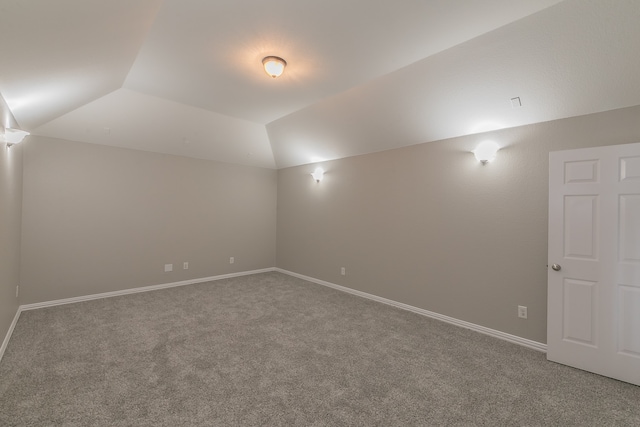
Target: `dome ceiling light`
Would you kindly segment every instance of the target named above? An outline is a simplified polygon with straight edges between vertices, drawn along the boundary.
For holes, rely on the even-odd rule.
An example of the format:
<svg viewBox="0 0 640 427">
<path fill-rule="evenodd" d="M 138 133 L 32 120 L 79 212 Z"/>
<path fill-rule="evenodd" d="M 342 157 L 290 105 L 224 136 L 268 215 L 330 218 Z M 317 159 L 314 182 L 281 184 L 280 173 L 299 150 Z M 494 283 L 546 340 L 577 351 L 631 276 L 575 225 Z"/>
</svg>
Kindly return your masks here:
<svg viewBox="0 0 640 427">
<path fill-rule="evenodd" d="M 287 64 L 285 60 L 279 57 L 275 56 L 268 56 L 262 59 L 262 63 L 267 74 L 273 78 L 276 78 L 283 74 L 284 69 Z"/>
</svg>

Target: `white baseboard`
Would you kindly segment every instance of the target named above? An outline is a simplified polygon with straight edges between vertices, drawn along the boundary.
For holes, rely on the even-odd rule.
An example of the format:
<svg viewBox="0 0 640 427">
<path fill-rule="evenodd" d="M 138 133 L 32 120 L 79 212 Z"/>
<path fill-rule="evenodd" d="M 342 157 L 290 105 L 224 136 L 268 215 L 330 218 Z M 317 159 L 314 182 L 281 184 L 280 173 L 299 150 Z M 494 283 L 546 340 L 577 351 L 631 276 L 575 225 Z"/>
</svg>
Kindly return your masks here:
<svg viewBox="0 0 640 427">
<path fill-rule="evenodd" d="M 328 287 L 389 305 L 458 326 L 510 342 L 535 350 L 546 353 L 548 345 L 517 336 L 461 320 L 440 314 L 402 303 L 335 284 L 278 268 L 273 270 L 285 274 Z"/>
<path fill-rule="evenodd" d="M 18 307 L 18 309 L 8 330 L 0 348 L 0 361 L 1 361 L 4 355 L 5 351 L 7 347 L 12 334 L 14 330 L 20 315 L 21 311 L 20 307 Z"/>
<path fill-rule="evenodd" d="M 20 306 L 20 311 L 24 311 L 85 301 L 125 295 L 158 290 L 175 287 L 220 280 L 230 278 L 274 271 L 274 267 L 256 270 L 248 271 L 201 278 L 150 286 L 140 287 L 122 290 L 62 299 L 37 303 L 28 304 Z"/>
</svg>

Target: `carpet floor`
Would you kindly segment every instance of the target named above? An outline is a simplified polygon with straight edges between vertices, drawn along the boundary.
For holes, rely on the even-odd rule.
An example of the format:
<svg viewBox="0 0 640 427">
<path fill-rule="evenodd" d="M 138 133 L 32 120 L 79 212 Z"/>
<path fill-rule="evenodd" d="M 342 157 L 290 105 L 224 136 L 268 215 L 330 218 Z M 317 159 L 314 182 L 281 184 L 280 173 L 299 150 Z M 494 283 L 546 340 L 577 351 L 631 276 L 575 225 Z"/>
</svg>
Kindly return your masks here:
<svg viewBox="0 0 640 427">
<path fill-rule="evenodd" d="M 542 353 L 481 334 L 275 272 L 271 272 L 175 288 L 22 312 L 0 367 L 0 426 L 640 426 L 640 387 L 548 362 Z"/>
</svg>

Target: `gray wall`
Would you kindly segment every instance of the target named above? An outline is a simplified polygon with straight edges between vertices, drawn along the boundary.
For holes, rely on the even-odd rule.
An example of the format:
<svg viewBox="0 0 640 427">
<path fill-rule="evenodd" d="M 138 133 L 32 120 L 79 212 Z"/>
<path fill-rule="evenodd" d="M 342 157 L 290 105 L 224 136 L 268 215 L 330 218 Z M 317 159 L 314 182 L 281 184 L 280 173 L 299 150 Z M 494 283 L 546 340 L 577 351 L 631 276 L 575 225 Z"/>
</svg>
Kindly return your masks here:
<svg viewBox="0 0 640 427">
<path fill-rule="evenodd" d="M 277 171 L 268 169 L 254 168 L 105 146 L 71 142 L 32 136 L 24 146 L 24 179 L 22 233 L 21 304 L 39 302 L 270 267 L 275 266 L 275 240 Z M 164 263 L 173 263 L 174 272 L 164 273 Z M 189 270 L 182 270 L 183 261 L 189 261 Z M 235 257 L 235 265 L 228 264 L 231 256 Z"/>
<path fill-rule="evenodd" d="M 15 287 L 20 263 L 20 204 L 22 187 L 21 304 L 25 304 L 276 266 L 286 269 L 541 342 L 546 341 L 546 288 L 548 151 L 640 141 L 640 106 L 631 108 L 403 148 L 324 163 L 326 180 L 317 185 L 309 175 L 315 164 L 276 171 L 103 146 L 36 137 L 0 155 L 2 169 L 1 274 L 0 333 L 6 331 L 16 311 Z M 504 146 L 495 162 L 481 167 L 469 152 L 486 137 Z M 529 306 L 529 320 L 517 319 L 516 305 Z M 163 273 L 164 263 L 174 263 L 174 272 Z M 190 262 L 190 270 L 181 270 L 183 261 Z M 229 265 L 229 256 L 236 257 L 236 264 Z M 348 275 L 339 275 L 344 265 Z"/>
<path fill-rule="evenodd" d="M 540 342 L 546 342 L 548 156 L 550 151 L 583 147 L 639 142 L 640 138 L 640 106 L 625 109 L 441 141 L 323 163 L 326 178 L 318 184 L 309 176 L 316 164 L 279 170 L 278 177 L 277 267 L 292 271 Z M 484 139 L 492 139 L 504 147 L 494 162 L 482 167 L 470 152 Z M 525 320 L 517 318 L 517 305 L 527 306 L 529 318 Z M 346 267 L 347 276 L 340 276 L 340 267 Z"/>
<path fill-rule="evenodd" d="M 19 306 L 19 301 L 15 294 L 16 288 L 19 284 L 20 260 L 20 240 L 21 218 L 22 188 L 22 145 L 17 145 L 8 149 L 5 143 L 0 143 L 0 346 L 6 335 Z M 0 131 L 4 132 L 4 123 L 12 127 L 16 125 L 0 95 L 0 115 L 3 119 L 0 123 Z"/>
</svg>

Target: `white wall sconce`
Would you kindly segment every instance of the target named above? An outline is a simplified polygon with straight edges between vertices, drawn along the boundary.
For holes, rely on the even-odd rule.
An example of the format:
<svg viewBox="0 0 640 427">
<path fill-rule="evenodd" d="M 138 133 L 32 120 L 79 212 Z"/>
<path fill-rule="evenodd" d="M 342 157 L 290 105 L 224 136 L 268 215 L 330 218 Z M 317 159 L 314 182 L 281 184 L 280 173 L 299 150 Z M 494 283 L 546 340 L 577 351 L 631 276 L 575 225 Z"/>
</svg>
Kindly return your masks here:
<svg viewBox="0 0 640 427">
<path fill-rule="evenodd" d="M 324 175 L 324 171 L 322 168 L 318 167 L 317 167 L 313 173 L 311 173 L 311 175 L 316 182 L 318 183 L 322 180 Z"/>
<path fill-rule="evenodd" d="M 283 74 L 285 68 L 287 64 L 285 60 L 279 57 L 275 56 L 268 56 L 262 59 L 262 63 L 266 73 L 273 78 L 276 78 Z"/>
<path fill-rule="evenodd" d="M 3 136 L 2 134 L 2 140 L 6 143 L 8 148 L 23 141 L 26 136 L 30 134 L 29 132 L 18 129 L 6 128 Z"/>
<path fill-rule="evenodd" d="M 483 141 L 473 152 L 476 159 L 484 165 L 485 164 L 494 160 L 497 152 L 501 148 L 495 142 L 491 141 Z"/>
</svg>

